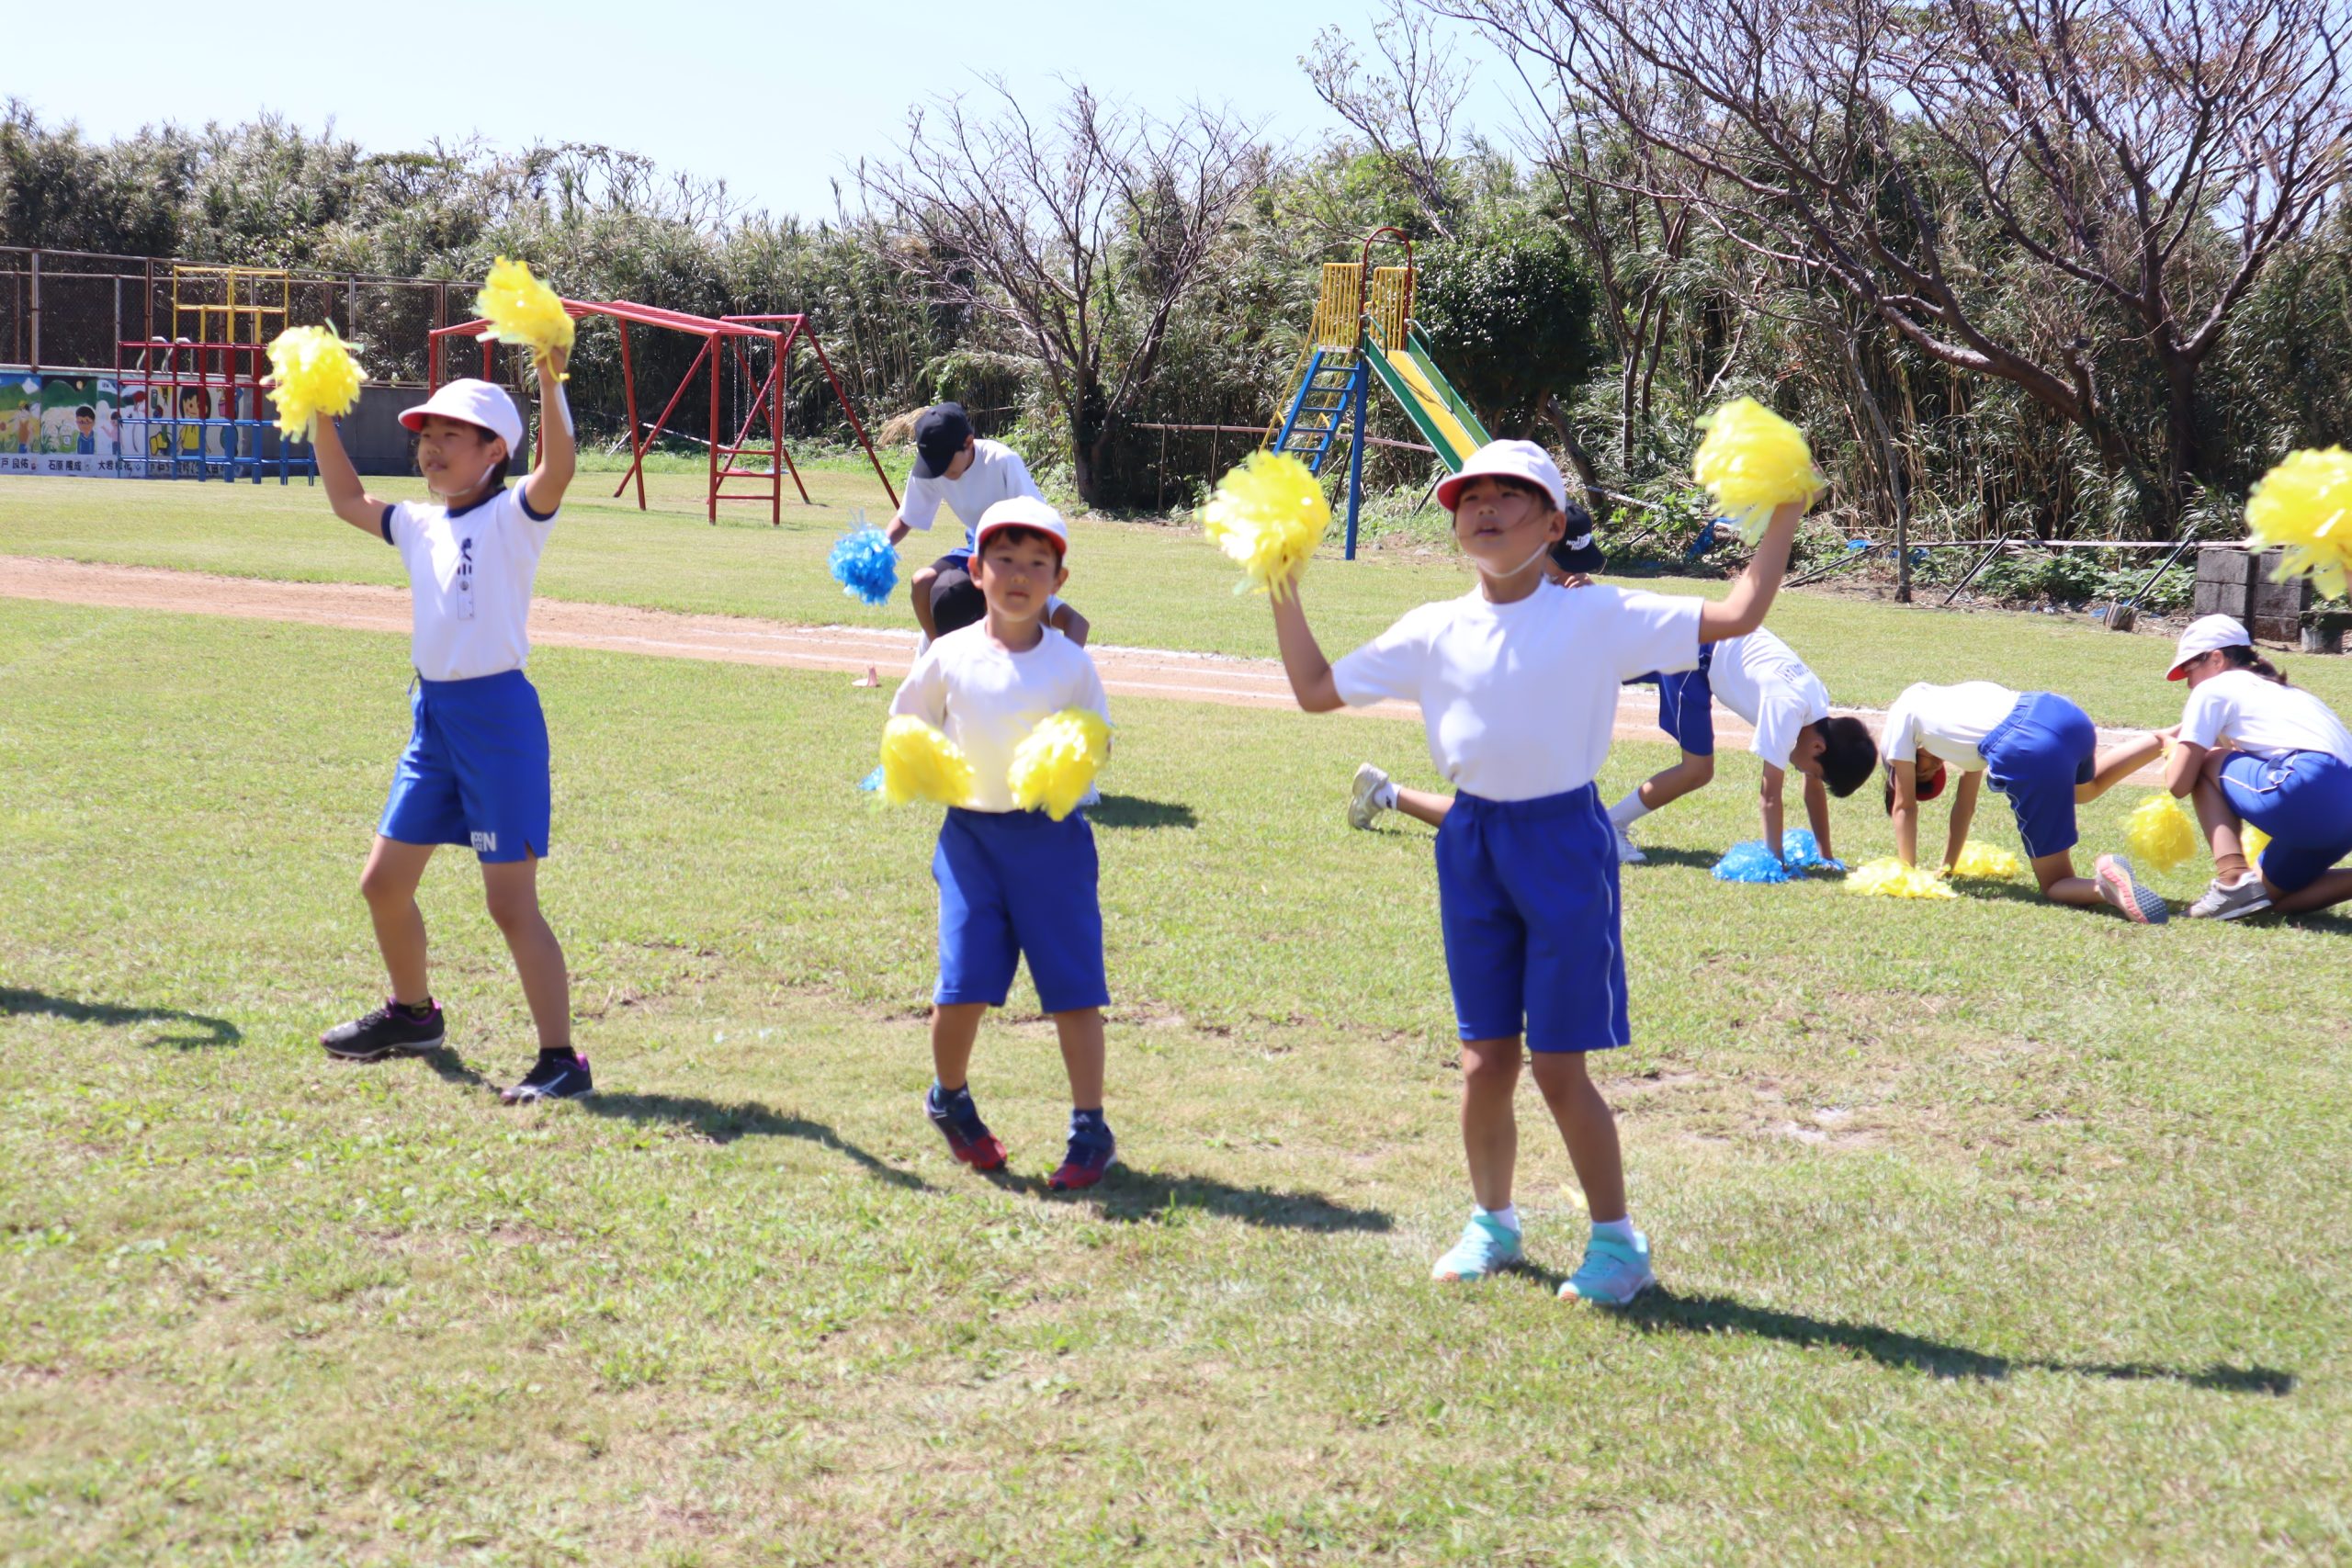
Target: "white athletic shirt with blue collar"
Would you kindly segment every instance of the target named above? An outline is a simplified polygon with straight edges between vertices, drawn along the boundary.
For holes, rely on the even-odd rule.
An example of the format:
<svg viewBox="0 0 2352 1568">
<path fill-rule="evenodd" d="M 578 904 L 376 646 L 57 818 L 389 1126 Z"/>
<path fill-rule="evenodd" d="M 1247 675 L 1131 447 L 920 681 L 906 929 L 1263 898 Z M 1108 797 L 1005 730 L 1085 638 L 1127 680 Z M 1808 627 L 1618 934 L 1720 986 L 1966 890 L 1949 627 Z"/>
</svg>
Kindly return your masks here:
<svg viewBox="0 0 2352 1568">
<path fill-rule="evenodd" d="M 410 580 L 413 607 L 413 663 L 422 678 L 437 682 L 470 680 L 522 668 L 528 656 L 527 623 L 536 570 L 558 513 L 538 515 L 519 484 L 453 513 L 447 506 L 403 502 L 386 506 L 379 524 L 384 539 L 401 552 Z"/>
<path fill-rule="evenodd" d="M 1442 775 L 1458 789 L 1494 802 L 1526 801 L 1563 794 L 1593 783 L 1610 750 L 1621 682 L 1645 672 L 1690 670 L 1698 661 L 1701 600 L 1594 586 L 1569 591 L 1546 581 L 1526 599 L 1498 605 L 1478 591 L 1409 611 L 1388 630 L 1332 665 L 1334 685 L 1343 704 L 1357 707 L 1387 698 L 1416 702 L 1421 708 L 1430 756 Z"/>
</svg>

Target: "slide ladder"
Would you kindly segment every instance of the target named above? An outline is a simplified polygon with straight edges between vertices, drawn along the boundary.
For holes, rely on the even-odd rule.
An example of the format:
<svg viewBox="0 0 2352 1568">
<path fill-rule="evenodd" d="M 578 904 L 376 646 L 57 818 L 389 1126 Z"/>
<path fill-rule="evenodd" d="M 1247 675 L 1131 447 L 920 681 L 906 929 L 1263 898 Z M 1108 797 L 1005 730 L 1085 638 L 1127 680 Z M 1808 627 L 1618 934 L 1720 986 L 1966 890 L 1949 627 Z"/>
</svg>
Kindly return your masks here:
<svg viewBox="0 0 2352 1568">
<path fill-rule="evenodd" d="M 1363 359 L 1348 350 L 1319 347 L 1314 351 L 1290 400 L 1289 408 L 1271 448 L 1298 458 L 1318 476 L 1335 446 L 1364 368 Z"/>
</svg>

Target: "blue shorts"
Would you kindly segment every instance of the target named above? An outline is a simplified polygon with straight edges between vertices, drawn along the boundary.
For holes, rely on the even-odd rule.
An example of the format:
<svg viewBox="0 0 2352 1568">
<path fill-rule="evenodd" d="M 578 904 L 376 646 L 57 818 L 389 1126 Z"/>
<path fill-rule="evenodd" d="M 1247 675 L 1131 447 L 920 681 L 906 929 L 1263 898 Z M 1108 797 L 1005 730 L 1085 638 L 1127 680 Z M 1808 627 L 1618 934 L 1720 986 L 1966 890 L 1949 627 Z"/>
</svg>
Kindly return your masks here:
<svg viewBox="0 0 2352 1568">
<path fill-rule="evenodd" d="M 1466 1042 L 1523 1035 L 1528 1049 L 1538 1052 L 1581 1052 L 1623 1045 L 1631 1042 L 1620 927 L 1619 874 L 1615 834 L 1594 785 L 1530 801 L 1502 803 L 1458 793 L 1435 840 L 1442 923 L 1460 1037 Z"/>
<path fill-rule="evenodd" d="M 2293 893 L 2308 886 L 2352 852 L 2352 768 L 2329 753 L 2305 750 L 2267 759 L 2239 752 L 2227 757 L 2222 768 L 2222 789 L 2238 816 L 2270 835 L 2272 841 L 2262 853 L 2260 870 L 2264 880 L 2281 892 Z"/>
<path fill-rule="evenodd" d="M 1025 958 L 1043 1009 L 1048 1014 L 1108 1005 L 1098 886 L 1099 864 L 1091 829 L 1080 811 L 1057 823 L 1039 810 L 996 813 L 950 807 L 941 829 L 933 863 L 940 891 L 938 1005 L 1004 1005 L 1019 961 Z"/>
<path fill-rule="evenodd" d="M 1986 764 L 1987 783 L 2007 798 L 2030 860 L 2071 850 L 2078 840 L 2075 789 L 2095 777 L 2098 743 L 2095 727 L 2081 708 L 2067 699 L 2046 692 L 2023 694 L 2008 715 L 1993 728 L 1978 749 Z"/>
<path fill-rule="evenodd" d="M 470 845 L 483 863 L 508 863 L 548 854 L 551 809 L 548 737 L 537 693 L 520 669 L 471 680 L 439 682 L 418 679 L 413 699 L 413 736 L 400 761 L 377 832 L 402 843 Z"/>
<path fill-rule="evenodd" d="M 1660 728 L 1688 755 L 1711 756 L 1714 749 L 1712 706 L 1711 664 L 1715 646 L 1710 644 L 1701 648 L 1698 666 L 1691 671 L 1671 673 L 1650 672 L 1627 683 L 1654 683 L 1659 688 L 1658 720 Z"/>
</svg>

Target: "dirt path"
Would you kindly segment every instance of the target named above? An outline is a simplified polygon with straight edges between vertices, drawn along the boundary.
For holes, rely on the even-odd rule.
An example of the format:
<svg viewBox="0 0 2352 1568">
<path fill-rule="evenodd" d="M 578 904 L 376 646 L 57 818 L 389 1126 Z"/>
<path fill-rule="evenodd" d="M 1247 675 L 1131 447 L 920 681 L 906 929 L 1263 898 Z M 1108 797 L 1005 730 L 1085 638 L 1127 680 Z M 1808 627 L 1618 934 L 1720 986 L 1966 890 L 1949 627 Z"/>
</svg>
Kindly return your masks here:
<svg viewBox="0 0 2352 1568">
<path fill-rule="evenodd" d="M 41 558 L 0 556 L 0 597 L 298 623 L 407 636 L 411 629 L 410 599 L 406 588 L 347 583 L 292 582 Z M 917 638 L 912 630 L 797 626 L 758 619 L 540 599 L 534 602 L 530 627 L 534 644 L 857 673 L 871 668 L 888 684 L 911 660 Z M 1294 705 L 1279 662 L 1212 654 L 1125 648 L 1097 643 L 1090 648 L 1109 694 L 1286 709 Z M 1655 694 L 1649 687 L 1625 688 L 1614 728 L 1619 738 L 1657 739 Z M 1744 749 L 1753 736 L 1747 726 L 1718 705 L 1715 732 L 1724 750 Z M 1419 712 L 1408 704 L 1385 703 L 1348 713 L 1416 721 Z M 2153 768 L 2133 782 L 2157 783 Z M 1848 710 L 1874 721 L 1874 710 Z"/>
</svg>

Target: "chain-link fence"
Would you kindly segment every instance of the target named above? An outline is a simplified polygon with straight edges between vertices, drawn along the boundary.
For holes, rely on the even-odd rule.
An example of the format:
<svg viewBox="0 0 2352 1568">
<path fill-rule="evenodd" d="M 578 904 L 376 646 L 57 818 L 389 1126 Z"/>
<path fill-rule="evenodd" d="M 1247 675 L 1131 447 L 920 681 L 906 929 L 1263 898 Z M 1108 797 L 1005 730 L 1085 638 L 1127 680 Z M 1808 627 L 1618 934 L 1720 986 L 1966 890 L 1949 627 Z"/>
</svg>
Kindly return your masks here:
<svg viewBox="0 0 2352 1568">
<path fill-rule="evenodd" d="M 218 337 L 226 321 L 217 310 L 206 319 L 190 308 L 200 287 L 186 273 L 175 299 L 175 266 L 194 266 L 172 259 L 0 246 L 0 364 L 33 371 L 67 368 L 110 370 L 117 363 L 119 344 L 130 340 Z M 405 279 L 288 274 L 281 292 L 273 281 L 261 295 L 270 326 L 328 321 L 361 349 L 371 380 L 387 384 L 424 383 L 427 374 L 427 336 L 432 328 L 468 319 L 480 281 Z M 218 291 L 203 291 L 206 303 L 219 299 Z M 237 335 L 252 342 L 249 328 Z"/>
</svg>

